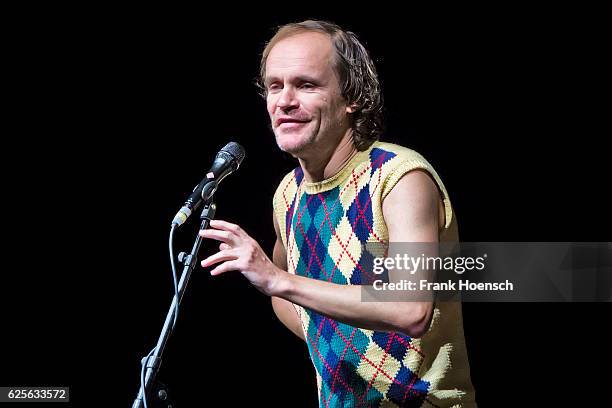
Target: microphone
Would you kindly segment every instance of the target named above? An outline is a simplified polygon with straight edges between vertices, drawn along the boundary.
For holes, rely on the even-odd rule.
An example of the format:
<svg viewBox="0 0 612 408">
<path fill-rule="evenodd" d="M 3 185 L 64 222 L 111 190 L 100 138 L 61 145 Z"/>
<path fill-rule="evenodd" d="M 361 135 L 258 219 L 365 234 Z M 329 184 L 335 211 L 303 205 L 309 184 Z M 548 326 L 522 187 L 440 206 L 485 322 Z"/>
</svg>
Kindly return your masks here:
<svg viewBox="0 0 612 408">
<path fill-rule="evenodd" d="M 202 181 L 196 186 L 184 205 L 177 213 L 172 221 L 172 225 L 177 227 L 183 224 L 196 209 L 204 202 L 208 202 L 215 192 L 219 184 L 225 177 L 238 169 L 245 156 L 244 148 L 235 142 L 230 142 L 218 152 L 212 166 Z"/>
</svg>

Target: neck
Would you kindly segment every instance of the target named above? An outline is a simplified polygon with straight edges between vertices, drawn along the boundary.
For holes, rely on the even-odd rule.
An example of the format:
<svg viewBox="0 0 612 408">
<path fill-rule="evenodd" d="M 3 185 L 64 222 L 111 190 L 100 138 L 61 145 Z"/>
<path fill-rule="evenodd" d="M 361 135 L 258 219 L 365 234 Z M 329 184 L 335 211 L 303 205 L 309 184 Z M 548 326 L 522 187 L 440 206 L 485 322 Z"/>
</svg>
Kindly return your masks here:
<svg viewBox="0 0 612 408">
<path fill-rule="evenodd" d="M 306 181 L 311 182 L 319 182 L 335 175 L 348 163 L 357 152 L 352 139 L 352 133 L 349 129 L 339 141 L 337 145 L 321 149 L 314 154 L 307 157 L 299 157 L 298 160 L 303 170 Z"/>
</svg>

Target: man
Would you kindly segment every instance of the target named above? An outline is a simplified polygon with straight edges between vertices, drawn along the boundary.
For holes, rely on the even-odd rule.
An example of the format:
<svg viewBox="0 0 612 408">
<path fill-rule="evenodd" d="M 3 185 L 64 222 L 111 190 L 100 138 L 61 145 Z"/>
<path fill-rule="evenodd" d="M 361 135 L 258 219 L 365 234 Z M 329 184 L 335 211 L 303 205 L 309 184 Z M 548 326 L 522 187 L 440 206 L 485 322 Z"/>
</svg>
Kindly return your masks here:
<svg viewBox="0 0 612 408">
<path fill-rule="evenodd" d="M 259 290 L 272 298 L 273 309 L 282 323 L 307 343 L 317 373 L 320 407 L 371 406 L 475 406 L 463 333 L 460 304 L 447 302 L 361 302 L 361 246 L 367 242 L 433 242 L 457 240 L 456 222 L 446 190 L 436 172 L 422 156 L 410 149 L 377 141 L 381 128 L 382 101 L 376 71 L 368 54 L 355 35 L 325 21 L 306 21 L 281 27 L 265 48 L 261 64 L 261 82 L 272 127 L 278 146 L 298 159 L 299 167 L 285 176 L 274 195 L 274 222 L 277 238 L 271 261 L 255 240 L 238 226 L 219 220 L 211 222 L 211 229 L 200 232 L 203 237 L 221 241 L 219 252 L 202 261 L 203 268 L 215 265 L 211 275 L 238 270 Z"/>
</svg>

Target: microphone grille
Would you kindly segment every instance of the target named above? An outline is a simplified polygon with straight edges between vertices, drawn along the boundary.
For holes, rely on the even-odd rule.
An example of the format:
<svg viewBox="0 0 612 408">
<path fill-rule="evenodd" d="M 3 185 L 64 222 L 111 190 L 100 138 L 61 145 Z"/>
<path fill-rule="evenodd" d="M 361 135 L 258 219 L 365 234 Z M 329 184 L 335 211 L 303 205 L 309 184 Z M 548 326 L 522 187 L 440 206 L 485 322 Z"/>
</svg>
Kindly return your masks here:
<svg viewBox="0 0 612 408">
<path fill-rule="evenodd" d="M 222 148 L 221 151 L 231 155 L 234 157 L 237 162 L 238 166 L 241 164 L 245 156 L 245 151 L 243 147 L 239 144 L 235 142 L 230 142 Z"/>
</svg>

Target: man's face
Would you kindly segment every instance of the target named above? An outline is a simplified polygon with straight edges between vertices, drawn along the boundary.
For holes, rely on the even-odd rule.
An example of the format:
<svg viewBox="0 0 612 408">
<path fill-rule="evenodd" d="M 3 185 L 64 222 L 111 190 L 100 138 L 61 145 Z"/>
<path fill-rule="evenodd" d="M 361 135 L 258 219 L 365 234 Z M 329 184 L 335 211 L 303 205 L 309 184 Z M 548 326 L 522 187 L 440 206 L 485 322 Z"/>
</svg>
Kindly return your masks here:
<svg viewBox="0 0 612 408">
<path fill-rule="evenodd" d="M 305 153 L 320 150 L 312 148 L 334 147 L 350 127 L 348 115 L 350 110 L 341 94 L 338 79 L 333 67 L 334 51 L 330 38 L 325 33 L 309 32 L 295 35 L 279 41 L 271 50 L 267 59 L 265 84 L 267 92 L 267 108 L 277 143 L 281 150 L 299 157 Z"/>
</svg>

